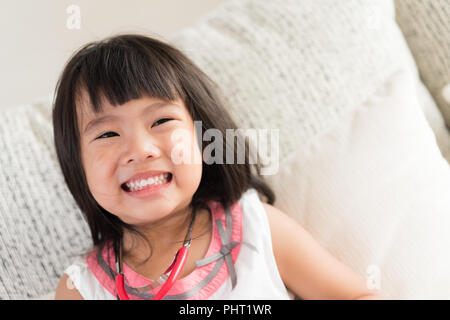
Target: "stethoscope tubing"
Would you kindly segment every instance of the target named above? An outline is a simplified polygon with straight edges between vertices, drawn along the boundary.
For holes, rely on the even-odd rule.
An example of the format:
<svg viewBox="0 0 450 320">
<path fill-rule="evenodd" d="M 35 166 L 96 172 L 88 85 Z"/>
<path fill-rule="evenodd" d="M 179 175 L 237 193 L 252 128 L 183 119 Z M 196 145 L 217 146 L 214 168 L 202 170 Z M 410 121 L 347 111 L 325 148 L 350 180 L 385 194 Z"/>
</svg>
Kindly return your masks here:
<svg viewBox="0 0 450 320">
<path fill-rule="evenodd" d="M 151 300 L 161 300 L 173 286 L 178 278 L 186 262 L 189 250 L 188 251 L 189 245 L 185 245 L 177 251 L 173 264 L 167 269 L 165 273 L 171 271 L 169 276 L 160 289 Z M 123 273 L 119 273 L 115 278 L 116 289 L 120 300 L 130 300 L 128 295 L 126 292 L 124 284 L 124 277 Z"/>
<path fill-rule="evenodd" d="M 191 242 L 191 236 L 193 225 L 195 218 L 195 212 L 193 212 L 192 219 L 186 236 L 182 246 L 177 252 L 171 264 L 168 268 L 163 274 L 167 274 L 170 270 L 170 273 L 166 281 L 162 285 L 159 291 L 155 294 L 151 300 L 161 300 L 174 285 L 178 278 L 187 260 L 189 249 Z M 121 249 L 120 240 L 115 244 L 114 248 L 116 255 L 116 269 L 118 273 L 114 278 L 117 294 L 119 300 L 130 300 L 130 299 L 125 289 L 124 276 L 122 268 L 121 255 Z"/>
<path fill-rule="evenodd" d="M 178 278 L 186 262 L 188 254 L 188 246 L 182 246 L 177 252 L 175 259 L 175 264 L 172 269 L 168 278 L 161 288 L 157 293 L 151 300 L 161 300 L 173 286 Z"/>
</svg>

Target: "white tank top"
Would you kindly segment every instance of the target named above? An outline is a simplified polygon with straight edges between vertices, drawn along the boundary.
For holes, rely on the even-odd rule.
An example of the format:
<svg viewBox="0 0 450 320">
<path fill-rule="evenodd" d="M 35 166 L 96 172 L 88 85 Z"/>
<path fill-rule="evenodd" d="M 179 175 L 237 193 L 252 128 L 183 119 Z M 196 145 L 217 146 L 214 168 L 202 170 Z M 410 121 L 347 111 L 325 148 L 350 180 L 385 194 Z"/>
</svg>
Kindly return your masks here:
<svg viewBox="0 0 450 320">
<path fill-rule="evenodd" d="M 273 253 L 270 231 L 267 216 L 255 189 L 249 189 L 242 195 L 241 199 L 229 208 L 223 208 L 219 202 L 213 201 L 208 202 L 212 215 L 212 234 L 210 246 L 204 258 L 196 262 L 197 268 L 184 278 L 177 280 L 164 299 L 224 299 L 260 300 L 283 299 L 293 299 L 293 295 L 288 292 L 282 281 L 278 271 Z M 97 248 L 85 255 L 80 256 L 64 271 L 68 276 L 83 298 L 87 300 L 98 299 L 109 300 L 116 299 L 116 292 L 113 278 L 116 273 L 115 262 L 112 246 L 107 244 L 102 248 Z M 143 292 L 138 289 L 147 285 L 152 281 L 138 274 L 124 263 L 123 268 L 125 280 L 125 287 L 131 299 L 150 299 L 160 288 Z"/>
</svg>

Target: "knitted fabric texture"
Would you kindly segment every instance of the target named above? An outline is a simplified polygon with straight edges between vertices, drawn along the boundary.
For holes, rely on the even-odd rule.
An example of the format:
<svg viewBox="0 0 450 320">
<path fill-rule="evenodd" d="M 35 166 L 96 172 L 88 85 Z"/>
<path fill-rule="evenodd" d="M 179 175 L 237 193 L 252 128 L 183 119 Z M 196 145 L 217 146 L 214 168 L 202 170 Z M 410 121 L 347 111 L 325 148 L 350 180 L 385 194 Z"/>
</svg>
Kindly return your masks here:
<svg viewBox="0 0 450 320">
<path fill-rule="evenodd" d="M 0 228 L 0 299 L 24 299 L 40 297 L 55 289 L 62 270 L 71 263 L 75 255 L 88 248 L 90 241 L 87 225 L 66 186 L 58 165 L 53 144 L 53 135 L 51 123 L 51 111 L 50 96 L 32 105 L 23 105 L 7 109 L 1 114 L 0 141 L 2 148 L 0 155 Z"/>
<path fill-rule="evenodd" d="M 184 29 L 173 37 L 171 42 L 182 50 L 221 87 L 224 102 L 240 128 L 256 128 L 279 129 L 281 160 L 301 146 L 306 149 L 314 137 L 333 124 L 338 122 L 343 114 L 357 107 L 365 100 L 398 68 L 402 55 L 396 50 L 401 33 L 394 20 L 394 7 L 392 1 L 359 0 L 355 1 L 313 0 L 264 0 L 230 0 L 189 28 Z"/>
</svg>

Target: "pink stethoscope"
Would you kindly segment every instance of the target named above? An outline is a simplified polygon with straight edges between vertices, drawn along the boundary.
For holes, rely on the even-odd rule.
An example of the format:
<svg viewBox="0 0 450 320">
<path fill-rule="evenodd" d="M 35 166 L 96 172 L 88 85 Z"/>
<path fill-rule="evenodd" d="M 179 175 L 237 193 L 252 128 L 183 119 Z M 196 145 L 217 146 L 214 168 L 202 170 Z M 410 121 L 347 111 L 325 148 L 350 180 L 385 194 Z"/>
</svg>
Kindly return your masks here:
<svg viewBox="0 0 450 320">
<path fill-rule="evenodd" d="M 187 259 L 189 249 L 191 242 L 191 236 L 193 225 L 195 218 L 195 212 L 194 212 L 185 238 L 183 242 L 183 246 L 177 251 L 171 265 L 166 270 L 158 279 L 152 282 L 158 284 L 152 287 L 156 287 L 162 284 L 160 289 L 152 299 L 153 300 L 161 300 L 173 286 L 178 278 Z M 118 295 L 117 298 L 120 300 L 130 300 L 130 299 L 125 289 L 123 269 L 121 255 L 121 243 L 120 240 L 115 243 L 114 248 L 116 259 L 116 269 L 118 273 L 115 277 L 116 290 Z"/>
</svg>

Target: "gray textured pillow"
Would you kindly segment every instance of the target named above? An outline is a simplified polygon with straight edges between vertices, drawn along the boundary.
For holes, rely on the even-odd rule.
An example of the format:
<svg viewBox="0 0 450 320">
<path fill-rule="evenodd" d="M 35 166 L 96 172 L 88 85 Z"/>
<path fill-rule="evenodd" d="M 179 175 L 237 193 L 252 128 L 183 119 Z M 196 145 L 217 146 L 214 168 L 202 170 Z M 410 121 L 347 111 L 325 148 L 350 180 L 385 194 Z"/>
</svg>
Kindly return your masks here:
<svg viewBox="0 0 450 320">
<path fill-rule="evenodd" d="M 67 188 L 57 163 L 53 142 L 53 134 L 51 122 L 51 96 L 44 97 L 33 104 L 8 108 L 0 114 L 0 142 L 2 149 L 0 156 L 0 244 L 0 299 L 23 299 L 40 297 L 54 290 L 63 269 L 72 261 L 74 256 L 87 249 L 91 241 L 87 225 Z"/>
<path fill-rule="evenodd" d="M 419 68 L 422 79 L 440 108 L 443 114 L 448 127 L 450 128 L 450 93 L 447 93 L 448 99 L 444 98 L 443 91 L 446 86 L 448 91 L 450 91 L 450 0 L 395 0 L 396 10 L 396 18 L 399 25 L 402 30 Z"/>
</svg>

